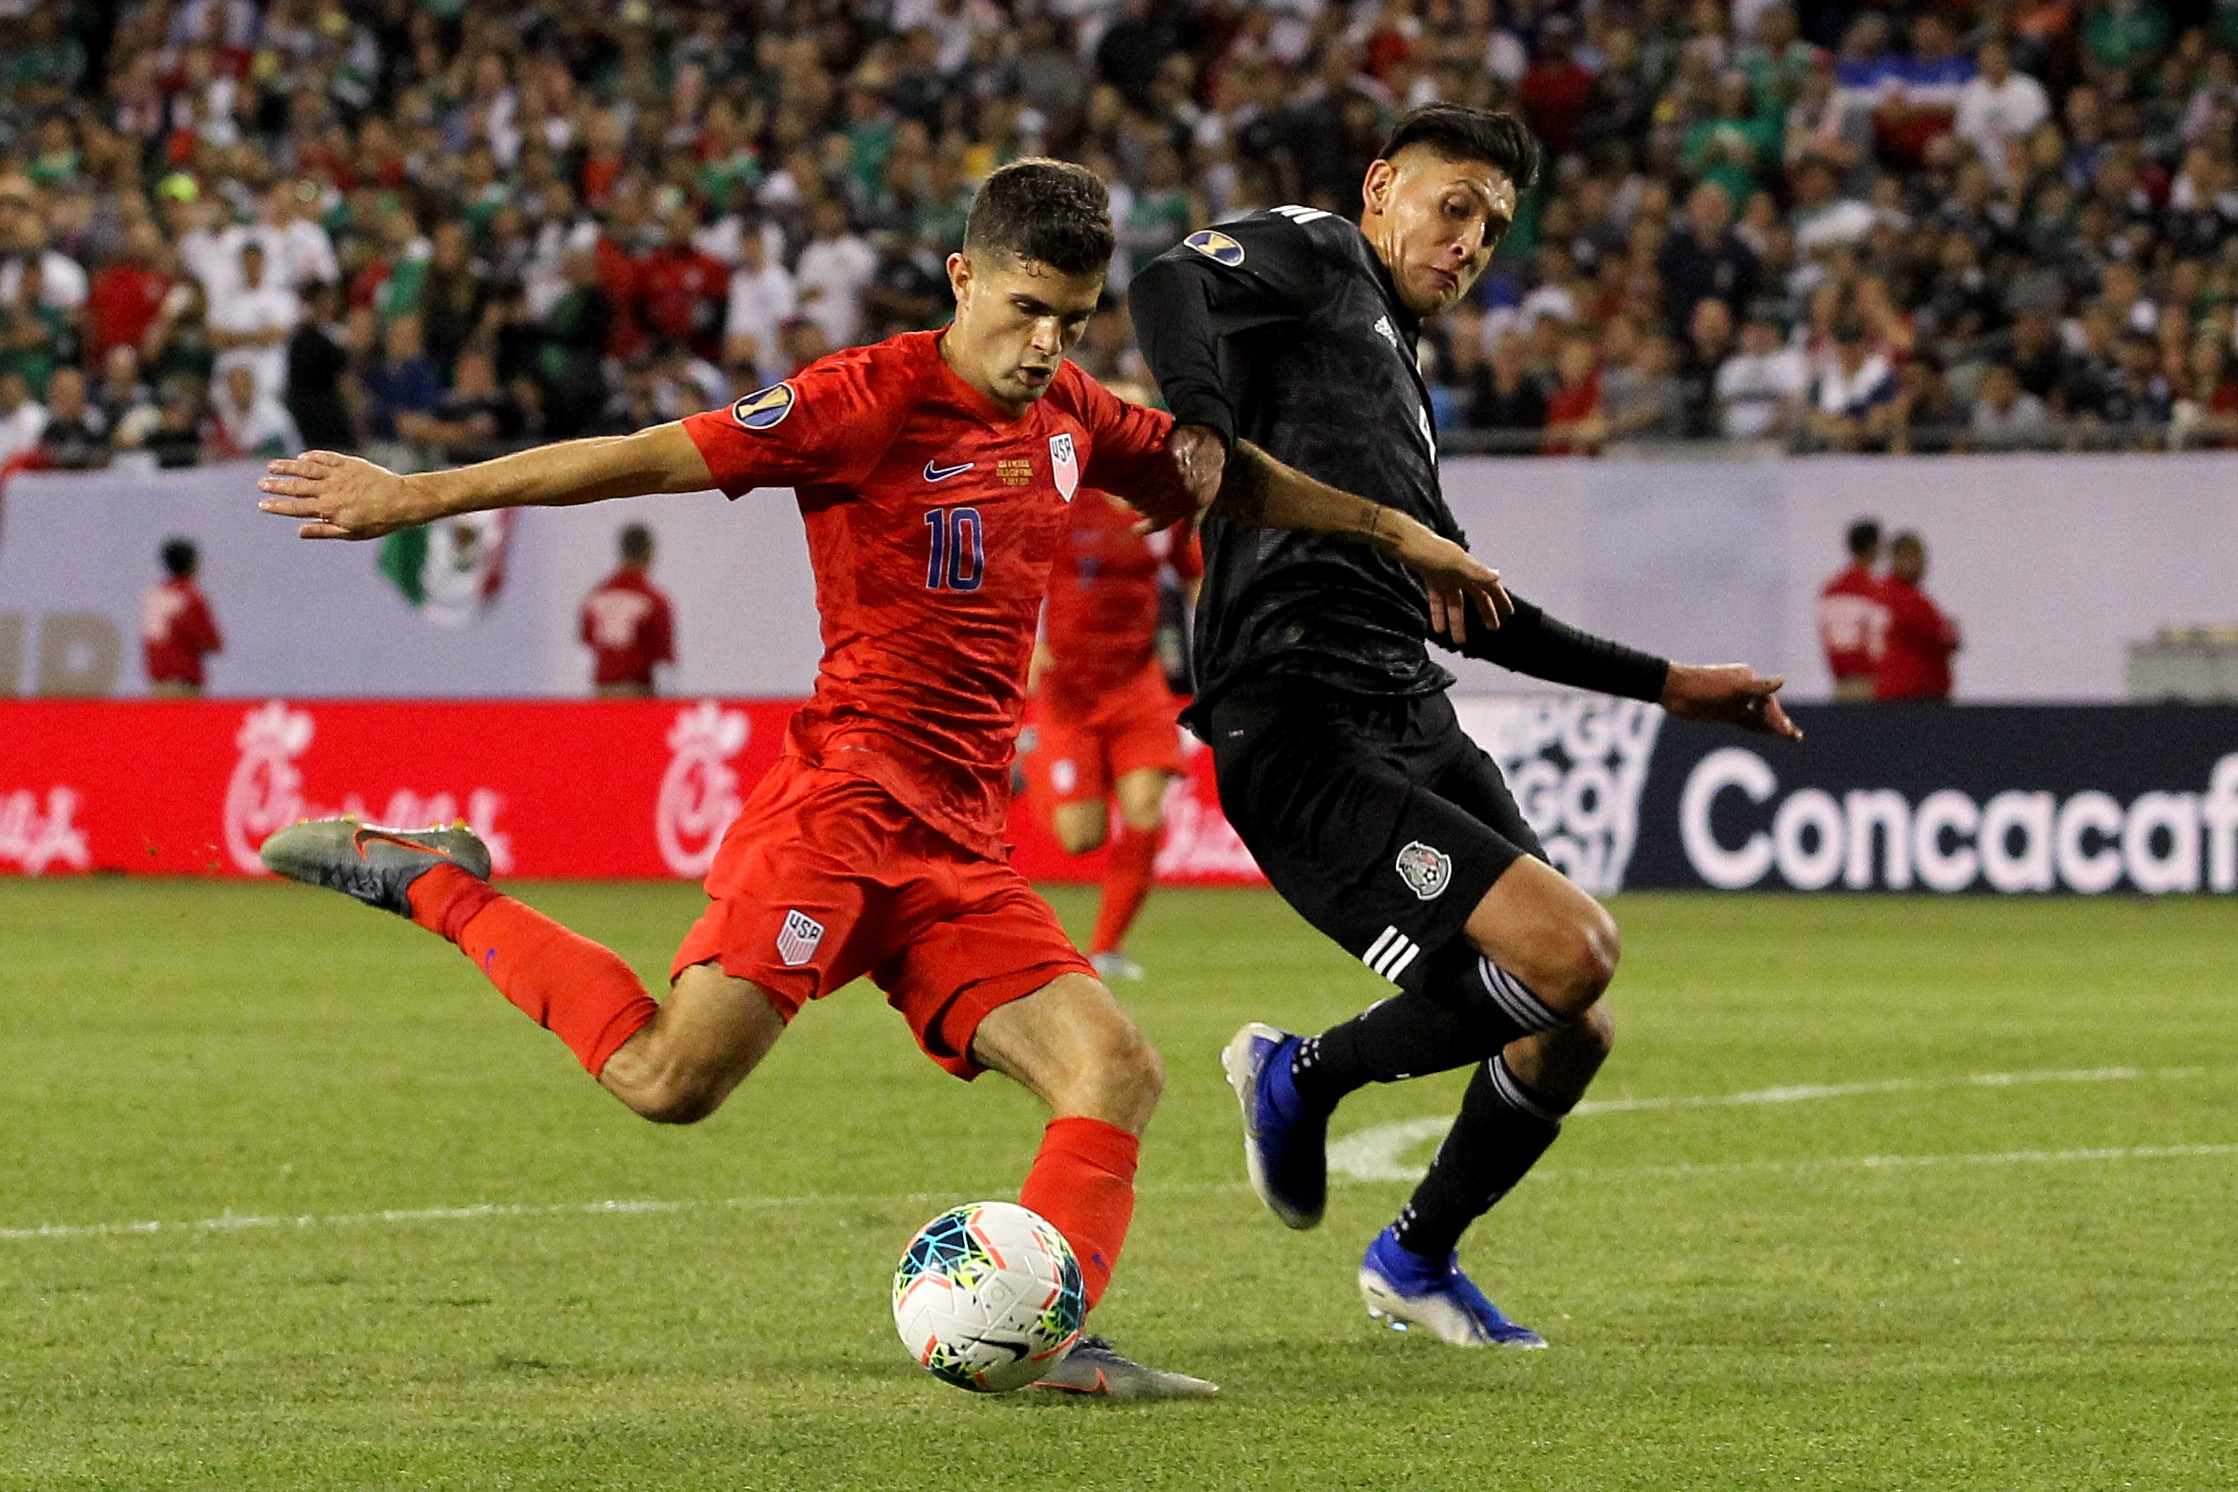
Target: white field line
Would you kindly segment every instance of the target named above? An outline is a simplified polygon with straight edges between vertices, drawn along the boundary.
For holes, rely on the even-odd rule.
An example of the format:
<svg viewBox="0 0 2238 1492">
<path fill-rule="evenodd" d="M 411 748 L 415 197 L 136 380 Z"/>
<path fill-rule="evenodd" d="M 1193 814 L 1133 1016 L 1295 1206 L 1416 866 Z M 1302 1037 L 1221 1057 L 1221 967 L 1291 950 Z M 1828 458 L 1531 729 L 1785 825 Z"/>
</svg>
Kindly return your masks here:
<svg viewBox="0 0 2238 1492">
<path fill-rule="evenodd" d="M 1749 1107 L 1897 1093 L 1974 1088 L 2004 1088 L 2024 1085 L 2186 1080 L 2208 1076 L 2206 1067 L 2148 1069 L 2112 1067 L 2108 1068 L 1987 1073 L 1942 1078 L 1890 1079 L 1838 1085 L 1796 1085 L 1718 1095 L 1668 1096 L 1584 1101 L 1573 1112 L 1573 1117 L 1700 1108 Z M 1327 1156 L 1331 1174 L 1361 1181 L 1410 1181 L 1419 1179 L 1426 1167 L 1406 1164 L 1401 1159 L 1409 1150 L 1444 1135 L 1452 1120 L 1447 1116 L 1393 1122 L 1360 1131 L 1332 1142 Z"/>
<path fill-rule="evenodd" d="M 229 1213 L 201 1219 L 0 1227 L 0 1242 L 117 1238 L 547 1218 L 619 1216 L 912 1202 L 930 1205 L 954 1202 L 952 1193 L 898 1192 L 874 1194 L 815 1194 L 698 1200 L 625 1199 L 555 1204 L 483 1204 L 331 1214 L 269 1215 Z M 1891 1156 L 1861 1156 L 1534 1171 L 1531 1180 L 1622 1180 L 1648 1177 L 1854 1169 L 1897 1170 L 1959 1165 L 2061 1164 L 2238 1156 L 2238 1143 L 2199 1144 Z M 2185 1079 L 2207 1075 L 2205 1068 L 2115 1069 L 1980 1075 L 1961 1078 L 1769 1089 L 1731 1095 L 1629 1099 L 1579 1107 L 1577 1113 L 1761 1104 L 1934 1088 L 2014 1086 L 2031 1083 Z M 1364 1181 L 1417 1180 L 1422 1169 L 1398 1167 L 1396 1153 L 1444 1133 L 1451 1120 L 1441 1117 L 1377 1126 L 1330 1145 L 1332 1178 Z M 1246 1182 L 1146 1185 L 1145 1195 L 1207 1194 L 1246 1189 Z M 1371 1140 L 1374 1157 L 1389 1155 L 1388 1170 L 1368 1173 L 1357 1165 Z"/>
</svg>

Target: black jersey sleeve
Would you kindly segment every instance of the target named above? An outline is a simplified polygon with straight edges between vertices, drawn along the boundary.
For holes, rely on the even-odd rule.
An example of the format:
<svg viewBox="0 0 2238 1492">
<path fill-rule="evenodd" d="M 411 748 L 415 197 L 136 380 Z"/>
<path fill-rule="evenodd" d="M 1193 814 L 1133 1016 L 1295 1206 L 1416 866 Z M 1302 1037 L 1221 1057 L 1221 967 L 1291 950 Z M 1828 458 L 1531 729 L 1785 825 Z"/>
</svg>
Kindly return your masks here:
<svg viewBox="0 0 2238 1492">
<path fill-rule="evenodd" d="M 1584 632 L 1545 613 L 1542 609 L 1518 596 L 1515 614 L 1496 630 L 1488 632 L 1472 624 L 1459 651 L 1465 656 L 1485 660 L 1525 675 L 1606 694 L 1652 702 L 1660 700 L 1670 665 L 1666 660 Z"/>
<path fill-rule="evenodd" d="M 1221 376 L 1218 341 L 1223 337 L 1301 316 L 1317 303 L 1323 270 L 1322 253 L 1301 224 L 1278 210 L 1194 233 L 1135 276 L 1129 285 L 1129 300 L 1139 346 L 1176 423 L 1210 426 L 1232 448 L 1238 415 Z"/>
</svg>

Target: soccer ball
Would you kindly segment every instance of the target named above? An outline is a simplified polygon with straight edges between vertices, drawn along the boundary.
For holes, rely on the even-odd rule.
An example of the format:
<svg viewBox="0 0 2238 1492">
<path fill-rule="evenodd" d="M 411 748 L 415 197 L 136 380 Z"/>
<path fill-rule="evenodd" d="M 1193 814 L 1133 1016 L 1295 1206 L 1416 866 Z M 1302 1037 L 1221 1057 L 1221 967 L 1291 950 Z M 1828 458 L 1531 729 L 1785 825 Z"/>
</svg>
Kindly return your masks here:
<svg viewBox="0 0 2238 1492">
<path fill-rule="evenodd" d="M 951 1209 L 930 1221 L 908 1245 L 893 1278 L 893 1315 L 902 1342 L 922 1366 L 945 1382 L 975 1392 L 1004 1393 L 1035 1381 L 1068 1352 L 1080 1334 L 1086 1308 L 1083 1278 L 1072 1248 L 1049 1222 L 1026 1208 L 1006 1202 L 982 1202 Z"/>
</svg>

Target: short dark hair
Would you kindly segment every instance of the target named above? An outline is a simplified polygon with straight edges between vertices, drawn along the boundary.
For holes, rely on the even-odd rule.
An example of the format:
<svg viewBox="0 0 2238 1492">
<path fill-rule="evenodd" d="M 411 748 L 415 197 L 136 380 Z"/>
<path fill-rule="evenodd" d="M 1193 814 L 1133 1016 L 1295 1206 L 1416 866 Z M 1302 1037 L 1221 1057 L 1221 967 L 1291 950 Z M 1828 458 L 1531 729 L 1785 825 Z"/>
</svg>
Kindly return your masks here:
<svg viewBox="0 0 2238 1492">
<path fill-rule="evenodd" d="M 192 541 L 182 537 L 174 537 L 165 541 L 160 550 L 161 561 L 168 574 L 175 579 L 190 578 L 197 571 L 199 560 L 198 546 Z"/>
<path fill-rule="evenodd" d="M 1025 158 L 998 169 L 983 183 L 968 215 L 963 244 L 969 253 L 1000 253 L 1049 266 L 1061 274 L 1078 275 L 1106 269 L 1116 246 L 1105 184 L 1084 167 L 1046 158 Z"/>
<path fill-rule="evenodd" d="M 1448 161 L 1484 162 L 1502 170 L 1521 192 L 1534 184 L 1540 169 L 1541 150 L 1525 124 L 1512 114 L 1453 103 L 1433 103 L 1408 112 L 1397 124 L 1379 154 L 1389 160 L 1409 146 L 1424 146 Z"/>
<path fill-rule="evenodd" d="M 648 527 L 640 523 L 632 523 L 620 530 L 618 538 L 619 553 L 624 562 L 642 563 L 650 559 L 653 552 L 653 537 Z"/>
<path fill-rule="evenodd" d="M 1873 519 L 1860 519 L 1852 523 L 1847 532 L 1846 541 L 1849 553 L 1856 559 L 1865 560 L 1874 556 L 1881 546 L 1882 530 L 1880 523 Z"/>
</svg>

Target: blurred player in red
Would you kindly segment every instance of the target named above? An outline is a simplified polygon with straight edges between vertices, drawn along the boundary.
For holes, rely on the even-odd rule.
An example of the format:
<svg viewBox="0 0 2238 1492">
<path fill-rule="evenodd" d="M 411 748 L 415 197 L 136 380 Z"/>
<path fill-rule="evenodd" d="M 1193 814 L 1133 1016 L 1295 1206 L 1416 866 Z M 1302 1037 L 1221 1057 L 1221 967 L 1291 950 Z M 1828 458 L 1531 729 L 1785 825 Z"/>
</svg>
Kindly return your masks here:
<svg viewBox="0 0 2238 1492">
<path fill-rule="evenodd" d="M 1041 1097 L 1054 1113 L 1019 1199 L 1057 1227 L 1077 1253 L 1091 1305 L 1102 1295 L 1132 1216 L 1139 1140 L 1163 1088 L 1160 1059 L 1007 859 L 1001 834 L 1036 622 L 1068 504 L 1084 486 L 1120 492 L 1161 527 L 1191 517 L 1213 499 L 1240 522 L 1355 534 L 1417 569 L 1441 604 L 1472 604 L 1489 617 L 1503 597 L 1495 574 L 1406 516 L 1306 479 L 1245 444 L 1225 453 L 1216 433 L 1119 400 L 1063 359 L 1094 312 L 1114 242 L 1104 186 L 1082 168 L 1029 159 L 1001 168 L 983 185 L 948 269 L 958 308 L 951 326 L 831 355 L 725 409 L 619 437 L 570 441 L 447 472 L 401 477 L 360 459 L 320 451 L 270 465 L 264 509 L 302 519 L 304 538 L 367 538 L 463 512 L 672 492 L 793 487 L 807 532 L 826 647 L 813 697 L 793 718 L 784 753 L 739 812 L 705 883 L 711 902 L 674 957 L 670 997 L 656 1005 L 621 958 L 490 887 L 487 849 L 465 828 L 404 832 L 330 820 L 281 830 L 262 851 L 270 869 L 399 913 L 457 944 L 515 1005 L 562 1038 L 603 1087 L 656 1123 L 703 1119 L 757 1066 L 803 1006 L 867 973 L 939 1065 L 965 1079 L 994 1068 Z M 1215 1390 L 1201 1380 L 1145 1368 L 1085 1337 L 1044 1385 L 1112 1397 L 1199 1397 Z M 749 507 L 739 521 L 774 524 L 775 514 Z"/>
<path fill-rule="evenodd" d="M 1853 523 L 1845 536 L 1851 562 L 1825 584 L 1818 605 L 1818 626 L 1824 655 L 1833 681 L 1833 697 L 1838 700 L 1868 700 L 1874 697 L 1875 677 L 1889 614 L 1882 598 L 1882 579 L 1873 572 L 1881 549 L 1881 526 L 1875 519 L 1861 519 Z"/>
<path fill-rule="evenodd" d="M 1954 685 L 1950 659 L 1962 646 L 1958 628 L 1920 587 L 1928 565 L 1923 538 L 1915 532 L 1898 533 L 1890 545 L 1890 571 L 1879 592 L 1888 620 L 1879 659 L 1874 696 L 1875 700 L 1948 702 Z"/>
<path fill-rule="evenodd" d="M 586 597 L 580 615 L 580 639 L 594 651 L 594 688 L 600 697 L 651 697 L 655 692 L 655 667 L 675 662 L 673 608 L 669 598 L 649 580 L 654 551 L 651 531 L 643 524 L 629 524 L 619 533 L 619 567 Z"/>
<path fill-rule="evenodd" d="M 1025 757 L 1029 787 L 1066 854 L 1088 854 L 1110 840 L 1111 800 L 1116 795 L 1120 826 L 1109 856 L 1089 956 L 1103 979 L 1139 980 L 1144 971 L 1121 951 L 1124 938 L 1153 884 L 1155 860 L 1164 835 L 1164 797 L 1168 783 L 1182 768 L 1176 703 L 1155 647 L 1162 575 L 1170 570 L 1192 598 L 1203 565 L 1194 535 L 1183 528 L 1145 535 L 1135 532 L 1137 516 L 1119 497 L 1089 491 L 1072 503 L 1071 520 L 1060 540 L 1030 681 L 1036 701 L 1036 748 Z"/>
<path fill-rule="evenodd" d="M 204 656 L 223 651 L 223 641 L 206 598 L 196 583 L 200 560 L 196 544 L 184 538 L 171 538 L 161 548 L 160 557 L 169 578 L 152 589 L 144 599 L 142 635 L 145 667 L 151 694 L 161 697 L 193 697 L 202 694 L 205 682 Z"/>
</svg>

